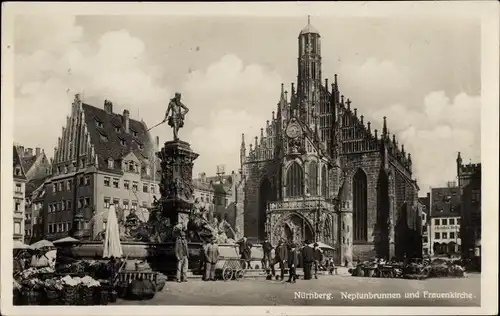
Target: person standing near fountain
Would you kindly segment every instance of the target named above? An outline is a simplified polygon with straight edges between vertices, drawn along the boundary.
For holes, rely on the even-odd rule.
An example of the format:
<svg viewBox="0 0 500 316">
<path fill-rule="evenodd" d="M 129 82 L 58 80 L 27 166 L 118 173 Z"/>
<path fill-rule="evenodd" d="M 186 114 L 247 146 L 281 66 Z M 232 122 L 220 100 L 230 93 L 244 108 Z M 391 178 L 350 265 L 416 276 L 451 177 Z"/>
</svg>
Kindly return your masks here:
<svg viewBox="0 0 500 316">
<path fill-rule="evenodd" d="M 219 250 L 215 238 L 212 238 L 210 242 L 207 246 L 205 250 L 205 281 L 215 281 L 215 269 L 219 256 Z"/>
<path fill-rule="evenodd" d="M 177 282 L 187 282 L 188 259 L 189 255 L 187 242 L 184 231 L 182 231 L 176 241 L 175 248 L 175 252 L 177 260 Z"/>
<path fill-rule="evenodd" d="M 247 269 L 252 267 L 250 265 L 251 257 L 251 248 L 252 246 L 250 242 L 248 241 L 246 236 L 245 236 L 237 243 L 239 246 L 239 251 L 241 258 L 244 263 L 244 265 L 243 269 Z"/>
</svg>

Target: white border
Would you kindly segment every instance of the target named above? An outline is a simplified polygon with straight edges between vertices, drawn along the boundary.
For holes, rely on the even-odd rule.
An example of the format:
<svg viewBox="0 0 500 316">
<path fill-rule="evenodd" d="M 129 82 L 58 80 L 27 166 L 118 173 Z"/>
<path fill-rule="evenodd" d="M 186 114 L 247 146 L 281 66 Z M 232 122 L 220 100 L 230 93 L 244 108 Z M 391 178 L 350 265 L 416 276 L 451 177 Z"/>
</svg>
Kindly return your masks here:
<svg viewBox="0 0 500 316">
<path fill-rule="evenodd" d="M 1 209 L 1 260 L 1 312 L 5 315 L 99 315 L 103 314 L 118 315 L 149 314 L 195 315 L 202 314 L 233 315 L 277 314 L 282 315 L 330 315 L 334 314 L 349 315 L 385 315 L 396 314 L 400 315 L 421 314 L 435 315 L 486 314 L 497 314 L 497 309 L 498 223 L 498 169 L 499 49 L 498 1 L 422 2 L 375 2 L 310 2 L 224 3 L 56 3 L 2 3 L 2 125 L 1 152 L 2 156 Z M 251 306 L 239 307 L 195 306 L 140 306 L 140 310 L 129 306 L 83 307 L 12 307 L 12 300 L 12 192 L 12 138 L 13 96 L 13 52 L 8 48 L 13 38 L 14 14 L 42 14 L 46 12 L 79 15 L 191 15 L 303 16 L 308 15 L 340 17 L 350 16 L 365 17 L 431 17 L 443 19 L 464 17 L 481 19 L 482 27 L 482 139 L 482 179 L 483 235 L 496 238 L 482 238 L 483 268 L 481 290 L 481 307 L 338 307 L 320 307 L 304 306 L 282 307 Z"/>
</svg>

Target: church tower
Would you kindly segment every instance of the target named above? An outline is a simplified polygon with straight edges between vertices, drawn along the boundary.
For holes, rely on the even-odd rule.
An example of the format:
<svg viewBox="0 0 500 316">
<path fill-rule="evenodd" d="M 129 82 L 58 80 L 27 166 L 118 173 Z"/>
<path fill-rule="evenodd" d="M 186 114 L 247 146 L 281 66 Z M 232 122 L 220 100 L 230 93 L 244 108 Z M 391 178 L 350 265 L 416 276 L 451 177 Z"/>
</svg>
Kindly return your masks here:
<svg viewBox="0 0 500 316">
<path fill-rule="evenodd" d="M 316 118 L 319 113 L 320 92 L 321 82 L 321 46 L 319 33 L 310 23 L 310 18 L 308 15 L 308 24 L 300 33 L 298 39 L 299 56 L 298 57 L 298 81 L 297 94 L 298 98 L 296 106 L 301 120 L 314 130 L 316 122 Z"/>
</svg>

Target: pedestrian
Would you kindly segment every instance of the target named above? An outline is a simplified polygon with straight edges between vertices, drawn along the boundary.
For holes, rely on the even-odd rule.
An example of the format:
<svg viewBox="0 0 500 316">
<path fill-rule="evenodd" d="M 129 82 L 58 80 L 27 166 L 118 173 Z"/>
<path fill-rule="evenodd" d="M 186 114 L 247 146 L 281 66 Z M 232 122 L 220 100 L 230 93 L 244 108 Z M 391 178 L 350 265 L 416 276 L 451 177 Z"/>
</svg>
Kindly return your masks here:
<svg viewBox="0 0 500 316">
<path fill-rule="evenodd" d="M 295 283 L 297 278 L 296 271 L 297 266 L 299 261 L 298 253 L 297 252 L 296 246 L 293 242 L 290 246 L 290 250 L 288 254 L 288 259 L 289 277 L 288 282 L 293 283 Z"/>
<path fill-rule="evenodd" d="M 266 236 L 265 240 L 262 245 L 263 252 L 262 267 L 264 271 L 269 272 L 269 266 L 271 263 L 271 252 L 273 248 L 272 244 L 269 241 L 267 237 Z"/>
<path fill-rule="evenodd" d="M 205 281 L 215 281 L 215 269 L 219 256 L 219 250 L 215 238 L 213 238 L 210 243 L 211 244 L 208 244 L 205 250 Z"/>
<path fill-rule="evenodd" d="M 306 244 L 302 250 L 302 258 L 304 274 L 304 280 L 308 280 L 312 279 L 312 265 L 315 259 L 314 250 L 312 247 L 311 248 L 309 244 L 306 240 Z"/>
<path fill-rule="evenodd" d="M 318 243 L 314 243 L 314 275 L 315 279 L 318 279 L 318 270 L 320 265 L 323 261 L 323 253 L 319 247 Z"/>
<path fill-rule="evenodd" d="M 280 281 L 283 281 L 284 279 L 285 268 L 288 260 L 288 250 L 287 246 L 282 239 L 280 239 L 277 246 L 276 246 L 274 259 L 271 265 L 271 268 L 272 276 L 275 277 L 275 270 L 274 265 L 278 263 L 279 264 L 280 272 Z"/>
<path fill-rule="evenodd" d="M 209 244 L 205 239 L 202 244 L 202 254 L 200 260 L 200 273 L 202 276 L 202 280 L 207 281 L 205 280 L 206 270 L 206 255 L 205 255 L 207 248 Z"/>
<path fill-rule="evenodd" d="M 187 277 L 188 261 L 189 255 L 187 241 L 183 230 L 178 238 L 177 238 L 175 246 L 175 251 L 177 262 L 177 282 L 187 282 Z"/>
<path fill-rule="evenodd" d="M 243 269 L 247 269 L 251 268 L 250 264 L 251 258 L 251 252 L 252 244 L 248 241 L 246 236 L 242 236 L 244 237 L 238 242 L 240 255 L 243 262 Z"/>
</svg>

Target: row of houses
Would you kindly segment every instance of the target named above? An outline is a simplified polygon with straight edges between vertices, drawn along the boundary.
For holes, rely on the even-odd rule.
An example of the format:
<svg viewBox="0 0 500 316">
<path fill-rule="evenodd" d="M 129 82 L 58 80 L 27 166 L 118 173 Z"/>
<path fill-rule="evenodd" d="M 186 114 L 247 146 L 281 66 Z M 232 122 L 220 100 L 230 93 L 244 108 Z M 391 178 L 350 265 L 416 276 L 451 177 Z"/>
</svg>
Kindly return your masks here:
<svg viewBox="0 0 500 316">
<path fill-rule="evenodd" d="M 422 240 L 424 255 L 460 255 L 464 258 L 481 257 L 481 164 L 463 164 L 460 152 L 456 159 L 458 183 L 454 181 L 448 182 L 448 186 L 432 188 L 426 197 L 419 198 L 419 206 L 422 210 L 422 225 L 423 229 Z"/>
<path fill-rule="evenodd" d="M 161 177 L 160 162 L 155 153 L 159 150 L 159 138 L 153 139 L 145 123 L 131 118 L 128 109 L 120 113 L 114 113 L 112 102 L 105 100 L 103 109 L 85 103 L 76 95 L 69 115 L 58 139 L 52 158 L 48 160 L 44 150 L 38 148 L 34 151 L 19 145 L 14 145 L 14 179 L 15 185 L 14 238 L 29 243 L 42 239 L 53 240 L 76 234 L 82 239 L 92 239 L 105 229 L 109 206 L 112 204 L 124 210 L 125 216 L 132 211 L 140 214 L 139 219 L 148 220 L 148 211 L 155 199 L 160 199 L 159 182 Z M 195 198 L 216 214 L 219 219 L 224 218 L 234 225 L 235 211 L 235 185 L 237 176 L 233 171 L 230 176 L 218 171 L 217 176 L 211 177 L 201 174 L 194 180 Z"/>
</svg>

